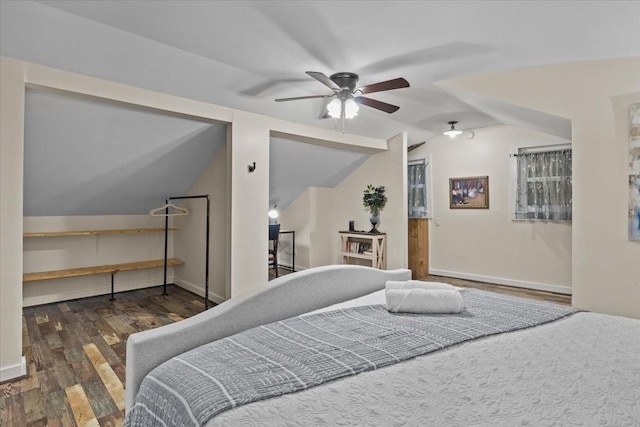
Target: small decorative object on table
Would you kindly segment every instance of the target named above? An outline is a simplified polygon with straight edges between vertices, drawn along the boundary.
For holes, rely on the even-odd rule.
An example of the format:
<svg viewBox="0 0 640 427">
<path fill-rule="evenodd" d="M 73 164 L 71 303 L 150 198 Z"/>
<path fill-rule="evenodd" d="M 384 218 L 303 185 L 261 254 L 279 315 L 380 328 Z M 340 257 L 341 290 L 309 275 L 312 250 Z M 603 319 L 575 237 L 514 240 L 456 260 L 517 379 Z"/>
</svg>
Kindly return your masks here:
<svg viewBox="0 0 640 427">
<path fill-rule="evenodd" d="M 370 221 L 373 227 L 369 232 L 372 233 L 379 233 L 376 227 L 379 222 L 379 216 L 380 212 L 385 206 L 387 202 L 387 198 L 385 194 L 385 187 L 383 186 L 375 187 L 369 183 L 364 191 L 363 204 L 370 212 Z"/>
</svg>

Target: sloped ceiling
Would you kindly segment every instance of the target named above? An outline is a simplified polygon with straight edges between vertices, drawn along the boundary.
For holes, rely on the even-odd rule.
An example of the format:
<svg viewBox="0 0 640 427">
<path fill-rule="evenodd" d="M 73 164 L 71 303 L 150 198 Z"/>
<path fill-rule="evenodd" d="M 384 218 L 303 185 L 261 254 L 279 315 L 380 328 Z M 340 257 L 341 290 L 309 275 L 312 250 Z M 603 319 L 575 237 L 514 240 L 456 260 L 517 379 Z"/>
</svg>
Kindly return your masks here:
<svg viewBox="0 0 640 427">
<path fill-rule="evenodd" d="M 363 85 L 402 76 L 412 84 L 410 88 L 374 94 L 370 97 L 401 106 L 399 111 L 391 115 L 363 107 L 358 117 L 348 123 L 347 132 L 386 139 L 406 130 L 409 143 L 420 142 L 446 129 L 448 120 L 458 120 L 462 130 L 501 123 L 538 127 L 519 111 L 495 113 L 478 103 L 471 104 L 437 86 L 437 82 L 471 74 L 523 67 L 640 55 L 640 1 L 203 1 L 171 1 L 135 0 L 127 1 L 0 1 L 0 50 L 2 54 L 63 69 L 324 128 L 333 128 L 332 120 L 319 120 L 324 101 L 316 99 L 275 104 L 273 98 L 329 93 L 328 89 L 303 73 L 307 70 L 325 72 L 351 71 L 359 74 Z"/>
<path fill-rule="evenodd" d="M 226 129 L 224 125 L 205 122 L 89 99 L 28 89 L 26 96 L 24 216 L 108 215 L 145 214 L 151 209 L 163 205 L 165 197 L 184 195 L 209 164 L 226 140 Z M 334 187 L 368 158 L 367 154 L 330 148 L 278 138 L 270 138 L 270 205 L 277 204 L 281 211 L 310 186 Z"/>
<path fill-rule="evenodd" d="M 325 94 L 330 91 L 303 73 L 308 70 L 324 72 L 351 71 L 359 74 L 363 85 L 402 76 L 409 80 L 411 88 L 374 94 L 370 97 L 401 106 L 399 111 L 390 115 L 363 106 L 356 118 L 347 122 L 346 132 L 386 139 L 406 130 L 411 145 L 446 130 L 448 120 L 458 120 L 462 130 L 502 123 L 539 130 L 566 138 L 570 120 L 467 96 L 437 85 L 464 75 L 522 67 L 640 55 L 640 1 L 471 2 L 451 1 L 145 1 L 28 1 L 0 1 L 0 54 L 139 87 L 333 130 L 334 121 L 321 119 L 324 103 L 318 99 L 276 104 L 273 98 Z M 74 99 L 65 107 L 44 108 L 54 95 L 30 93 L 27 101 L 25 215 L 144 213 L 170 195 L 183 193 L 216 152 L 218 143 L 223 143 L 223 127 L 164 116 L 159 124 L 145 111 L 126 118 L 106 107 L 109 119 L 98 119 L 91 105 L 80 107 Z M 270 178 L 286 184 L 302 180 L 310 169 L 287 170 L 286 176 Z M 105 130 L 120 117 L 121 128 Z M 150 125 L 135 127 L 134 116 Z M 32 118 L 40 118 L 41 123 L 32 128 Z M 359 159 L 345 158 L 345 166 Z M 305 163 L 291 160 L 289 167 Z M 283 198 L 275 188 L 273 198 Z M 293 155 L 277 154 L 280 160 Z"/>
<path fill-rule="evenodd" d="M 209 164 L 214 156 L 226 141 L 226 126 L 95 101 L 35 90 L 27 90 L 25 112 L 25 143 L 24 216 L 37 216 L 145 214 L 151 209 L 163 205 L 166 197 L 184 195 Z"/>
<path fill-rule="evenodd" d="M 333 187 L 339 183 L 370 156 L 362 153 L 346 151 L 272 137 L 270 143 L 270 162 L 269 193 L 270 207 L 277 205 L 279 211 L 284 209 L 309 187 Z"/>
</svg>

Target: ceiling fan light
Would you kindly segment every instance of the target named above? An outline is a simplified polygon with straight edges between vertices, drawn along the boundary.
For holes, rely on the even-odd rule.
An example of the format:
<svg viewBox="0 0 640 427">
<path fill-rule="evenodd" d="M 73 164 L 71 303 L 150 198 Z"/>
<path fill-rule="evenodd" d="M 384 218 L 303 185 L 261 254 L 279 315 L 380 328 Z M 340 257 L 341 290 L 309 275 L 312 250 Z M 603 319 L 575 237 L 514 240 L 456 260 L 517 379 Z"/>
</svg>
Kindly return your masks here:
<svg viewBox="0 0 640 427">
<path fill-rule="evenodd" d="M 346 119 L 350 119 L 354 117 L 358 114 L 359 108 L 358 104 L 353 100 L 355 99 L 347 99 L 344 104 L 345 112 L 345 117 Z"/>
<path fill-rule="evenodd" d="M 452 138 L 459 135 L 463 133 L 462 131 L 458 130 L 455 128 L 455 124 L 457 124 L 457 121 L 451 121 L 447 123 L 451 125 L 450 129 L 442 133 Z"/>
<path fill-rule="evenodd" d="M 336 98 L 334 98 L 327 106 L 328 113 L 331 117 L 336 118 L 340 118 L 342 105 L 340 100 Z"/>
</svg>

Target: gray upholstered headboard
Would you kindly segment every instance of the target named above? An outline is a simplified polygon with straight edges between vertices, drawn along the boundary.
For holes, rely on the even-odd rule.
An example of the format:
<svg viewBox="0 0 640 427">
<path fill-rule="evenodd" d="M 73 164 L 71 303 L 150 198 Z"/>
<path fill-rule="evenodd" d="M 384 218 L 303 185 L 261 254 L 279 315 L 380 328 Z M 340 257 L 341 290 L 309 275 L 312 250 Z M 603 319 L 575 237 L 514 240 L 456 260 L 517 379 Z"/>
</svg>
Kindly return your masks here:
<svg viewBox="0 0 640 427">
<path fill-rule="evenodd" d="M 284 276 L 268 283 L 263 290 L 245 297 L 233 298 L 209 310 L 182 321 L 155 329 L 133 334 L 128 338 L 126 356 L 126 409 L 130 408 L 144 377 L 156 366 L 177 355 L 202 345 L 259 325 L 277 321 L 371 293 L 384 288 L 386 280 L 410 280 L 412 271 L 404 269 L 387 271 L 365 267 L 346 265 L 337 265 L 314 268 Z"/>
</svg>

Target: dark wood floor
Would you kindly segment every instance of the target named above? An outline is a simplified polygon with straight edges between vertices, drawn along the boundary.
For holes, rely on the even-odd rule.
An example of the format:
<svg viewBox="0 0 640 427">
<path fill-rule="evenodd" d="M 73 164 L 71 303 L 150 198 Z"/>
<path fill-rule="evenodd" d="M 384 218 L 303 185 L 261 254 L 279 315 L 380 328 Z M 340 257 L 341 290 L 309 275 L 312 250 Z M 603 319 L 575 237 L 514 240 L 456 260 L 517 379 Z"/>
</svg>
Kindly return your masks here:
<svg viewBox="0 0 640 427">
<path fill-rule="evenodd" d="M 28 366 L 28 378 L 0 385 L 0 426 L 121 426 L 124 416 L 125 352 L 127 337 L 132 333 L 175 322 L 201 312 L 204 308 L 202 298 L 171 284 L 168 296 L 161 296 L 161 288 L 153 288 L 116 294 L 117 300 L 111 303 L 106 296 L 95 297 L 25 308 L 23 312 L 23 350 Z M 548 300 L 564 304 L 571 304 L 568 296 L 428 275 L 421 280 L 446 282 L 458 286 L 480 288 L 530 298 Z M 280 269 L 280 275 L 291 274 L 290 270 Z"/>
<path fill-rule="evenodd" d="M 169 296 L 162 296 L 160 287 L 120 293 L 116 295 L 116 302 L 108 301 L 108 295 L 25 308 L 23 312 L 23 350 L 28 366 L 28 378 L 0 385 L 0 426 L 121 426 L 124 416 L 125 354 L 127 337 L 132 333 L 179 321 L 202 311 L 204 307 L 202 298 L 171 284 L 168 288 Z"/>
</svg>

